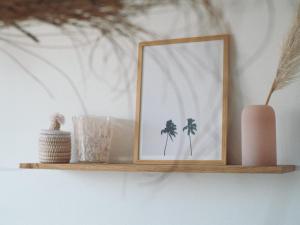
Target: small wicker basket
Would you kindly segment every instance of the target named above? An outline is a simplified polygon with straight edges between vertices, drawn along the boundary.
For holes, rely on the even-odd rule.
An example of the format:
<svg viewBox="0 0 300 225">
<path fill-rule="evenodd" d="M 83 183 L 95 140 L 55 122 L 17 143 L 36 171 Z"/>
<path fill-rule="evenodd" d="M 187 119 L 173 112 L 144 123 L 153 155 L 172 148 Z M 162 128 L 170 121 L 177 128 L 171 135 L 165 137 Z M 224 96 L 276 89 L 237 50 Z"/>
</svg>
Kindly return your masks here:
<svg viewBox="0 0 300 225">
<path fill-rule="evenodd" d="M 39 159 L 41 163 L 69 163 L 71 158 L 71 136 L 70 132 L 60 131 L 60 124 L 62 124 L 64 120 L 63 115 L 58 114 L 53 117 L 51 126 L 49 130 L 41 130 L 40 134 L 39 143 Z"/>
</svg>

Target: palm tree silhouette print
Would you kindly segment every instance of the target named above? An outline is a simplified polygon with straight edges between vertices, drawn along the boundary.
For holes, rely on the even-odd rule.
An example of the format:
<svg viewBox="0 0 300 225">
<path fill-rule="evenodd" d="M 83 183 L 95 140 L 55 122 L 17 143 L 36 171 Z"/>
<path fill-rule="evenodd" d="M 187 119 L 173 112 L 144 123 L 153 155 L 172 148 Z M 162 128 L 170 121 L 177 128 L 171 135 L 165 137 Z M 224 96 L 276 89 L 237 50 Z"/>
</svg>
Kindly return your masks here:
<svg viewBox="0 0 300 225">
<path fill-rule="evenodd" d="M 194 135 L 195 135 L 195 133 L 197 130 L 197 126 L 194 119 L 190 118 L 186 120 L 188 121 L 186 122 L 188 122 L 186 126 L 183 129 L 183 133 L 187 128 L 187 135 L 189 136 L 190 146 L 190 153 L 192 157 L 192 149 L 191 138 L 191 134 Z"/>
<path fill-rule="evenodd" d="M 177 129 L 175 124 L 174 124 L 172 120 L 168 120 L 166 123 L 166 127 L 165 128 L 161 130 L 161 135 L 165 133 L 166 134 L 167 134 L 164 150 L 164 155 L 165 157 L 169 136 L 172 141 L 173 141 L 173 137 L 175 138 L 177 134 L 176 129 Z"/>
</svg>

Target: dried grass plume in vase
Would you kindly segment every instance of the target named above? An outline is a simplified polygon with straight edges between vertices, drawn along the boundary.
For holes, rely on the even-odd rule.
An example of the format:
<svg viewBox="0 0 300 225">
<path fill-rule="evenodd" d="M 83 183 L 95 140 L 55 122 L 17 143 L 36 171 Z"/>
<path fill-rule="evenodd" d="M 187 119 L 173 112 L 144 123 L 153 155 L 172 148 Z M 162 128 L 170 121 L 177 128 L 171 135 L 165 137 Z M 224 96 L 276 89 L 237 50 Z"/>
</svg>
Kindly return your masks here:
<svg viewBox="0 0 300 225">
<path fill-rule="evenodd" d="M 271 97 L 274 92 L 283 88 L 290 84 L 294 81 L 299 78 L 300 72 L 300 5 L 298 8 L 297 15 L 285 42 L 283 46 L 281 55 L 276 75 L 269 92 L 266 100 L 265 105 L 268 105 Z"/>
<path fill-rule="evenodd" d="M 283 88 L 292 83 L 297 78 L 299 78 L 300 62 L 300 8 L 298 8 L 297 15 L 285 42 L 284 43 L 275 77 L 265 103 L 265 105 L 253 105 L 245 107 L 242 113 L 241 131 L 242 135 L 242 164 L 245 166 L 277 166 L 276 135 L 276 120 L 275 113 L 272 107 L 268 106 L 271 97 L 274 92 Z"/>
</svg>

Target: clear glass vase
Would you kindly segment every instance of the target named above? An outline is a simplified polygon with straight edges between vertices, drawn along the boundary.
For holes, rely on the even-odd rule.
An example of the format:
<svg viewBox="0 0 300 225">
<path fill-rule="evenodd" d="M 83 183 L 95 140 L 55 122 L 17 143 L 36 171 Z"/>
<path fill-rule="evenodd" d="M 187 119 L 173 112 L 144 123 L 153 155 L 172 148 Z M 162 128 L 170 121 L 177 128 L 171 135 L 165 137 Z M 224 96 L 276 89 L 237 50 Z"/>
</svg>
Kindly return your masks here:
<svg viewBox="0 0 300 225">
<path fill-rule="evenodd" d="M 109 157 L 112 135 L 112 122 L 110 117 L 88 116 L 79 116 L 77 117 L 73 117 L 74 132 L 75 146 L 77 153 L 79 161 L 84 162 L 109 162 Z"/>
</svg>

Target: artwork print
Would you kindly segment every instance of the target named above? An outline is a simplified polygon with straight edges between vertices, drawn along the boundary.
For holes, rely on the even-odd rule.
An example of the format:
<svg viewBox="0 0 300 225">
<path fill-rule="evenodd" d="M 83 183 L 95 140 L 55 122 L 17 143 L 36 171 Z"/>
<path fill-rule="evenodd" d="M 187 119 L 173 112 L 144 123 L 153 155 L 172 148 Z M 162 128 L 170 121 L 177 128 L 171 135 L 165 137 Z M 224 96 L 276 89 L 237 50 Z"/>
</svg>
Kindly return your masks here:
<svg viewBox="0 0 300 225">
<path fill-rule="evenodd" d="M 228 35 L 223 35 L 214 36 L 187 38 L 147 42 L 141 43 L 139 47 L 138 79 L 137 86 L 137 117 L 136 136 L 134 152 L 134 162 L 139 163 L 180 163 L 225 164 L 226 154 L 227 116 L 228 48 Z"/>
</svg>

